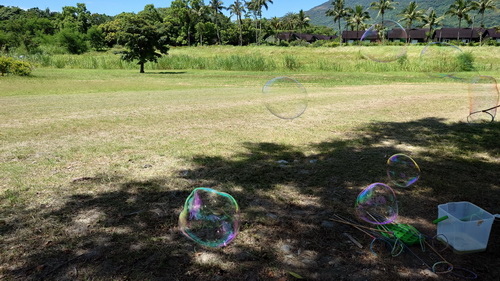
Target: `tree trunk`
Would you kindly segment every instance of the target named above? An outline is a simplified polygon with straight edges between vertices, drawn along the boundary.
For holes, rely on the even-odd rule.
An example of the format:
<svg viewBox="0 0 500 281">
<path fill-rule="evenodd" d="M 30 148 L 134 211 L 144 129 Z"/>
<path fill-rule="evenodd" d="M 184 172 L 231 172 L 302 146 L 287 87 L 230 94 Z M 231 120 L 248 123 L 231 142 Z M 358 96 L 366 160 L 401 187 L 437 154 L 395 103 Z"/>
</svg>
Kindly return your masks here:
<svg viewBox="0 0 500 281">
<path fill-rule="evenodd" d="M 339 31 L 340 45 L 342 45 L 343 41 L 342 37 L 341 24 L 341 19 L 338 20 Z"/>
<path fill-rule="evenodd" d="M 241 15 L 238 20 L 239 24 L 239 44 L 241 47 L 243 43 L 242 30 L 242 26 Z"/>
<path fill-rule="evenodd" d="M 140 73 L 145 73 L 144 68 L 144 62 L 139 62 L 140 66 Z"/>
</svg>

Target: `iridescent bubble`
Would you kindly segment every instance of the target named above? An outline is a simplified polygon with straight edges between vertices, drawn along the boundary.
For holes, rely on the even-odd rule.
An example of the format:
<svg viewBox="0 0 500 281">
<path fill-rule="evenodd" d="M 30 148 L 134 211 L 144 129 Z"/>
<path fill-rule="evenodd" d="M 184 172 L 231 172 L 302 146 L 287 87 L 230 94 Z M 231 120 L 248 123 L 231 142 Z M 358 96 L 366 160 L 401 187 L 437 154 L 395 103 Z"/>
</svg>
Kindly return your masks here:
<svg viewBox="0 0 500 281">
<path fill-rule="evenodd" d="M 387 224 L 392 222 L 398 217 L 398 207 L 394 191 L 388 186 L 382 183 L 373 183 L 367 187 L 358 195 L 355 206 L 358 217 L 363 220 L 372 224 Z"/>
<path fill-rule="evenodd" d="M 470 71 L 474 70 L 474 64 L 471 54 L 465 53 L 457 46 L 444 42 L 431 42 L 420 52 L 420 69 L 430 77 L 435 78 L 449 78 L 466 81 L 465 78 L 470 79 L 471 73 L 476 73 Z"/>
<path fill-rule="evenodd" d="M 420 169 L 417 163 L 410 157 L 404 154 L 395 154 L 390 157 L 387 161 L 387 174 L 391 182 L 397 186 L 402 187 L 407 187 L 413 184 L 419 179 L 420 175 Z"/>
<path fill-rule="evenodd" d="M 262 90 L 264 97 L 266 108 L 274 115 L 283 119 L 293 119 L 302 115 L 306 109 L 308 104 L 307 97 L 307 91 L 297 80 L 287 77 L 278 77 L 270 80 L 265 84 Z"/>
<path fill-rule="evenodd" d="M 376 46 L 362 46 L 361 53 L 368 59 L 378 62 L 390 62 L 395 61 L 406 55 L 407 51 L 406 45 L 408 38 L 406 30 L 397 22 L 390 20 L 384 20 L 373 25 L 367 30 L 363 34 L 360 40 L 375 43 Z M 398 43 L 387 46 L 387 42 L 398 42 Z"/>
<path fill-rule="evenodd" d="M 488 76 L 478 76 L 473 78 L 469 86 L 469 115 L 467 119 L 469 123 L 476 123 L 489 122 L 493 121 L 496 115 L 500 96 L 496 80 L 495 78 Z"/>
<path fill-rule="evenodd" d="M 185 236 L 204 246 L 211 247 L 221 247 L 226 246 L 237 236 L 239 229 L 239 207 L 236 201 L 231 195 L 208 188 L 201 187 L 194 189 L 185 201 L 184 208 L 179 217 L 179 225 L 182 232 Z"/>
</svg>

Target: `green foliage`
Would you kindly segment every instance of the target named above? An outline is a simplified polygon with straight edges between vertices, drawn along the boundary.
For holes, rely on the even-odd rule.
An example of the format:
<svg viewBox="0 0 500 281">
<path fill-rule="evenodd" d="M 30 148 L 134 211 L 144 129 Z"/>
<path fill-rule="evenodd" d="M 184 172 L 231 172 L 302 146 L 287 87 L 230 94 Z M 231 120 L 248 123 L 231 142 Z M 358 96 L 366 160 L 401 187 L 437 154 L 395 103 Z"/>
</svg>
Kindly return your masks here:
<svg viewBox="0 0 500 281">
<path fill-rule="evenodd" d="M 123 61 L 132 61 L 137 60 L 140 67 L 140 72 L 144 74 L 144 64 L 147 62 L 157 62 L 157 59 L 163 55 L 168 53 L 169 48 L 167 44 L 168 40 L 168 37 L 164 35 L 167 31 L 167 27 L 164 23 L 147 21 L 149 20 L 145 17 L 140 15 L 133 15 L 123 22 L 118 33 L 118 43 L 125 45 L 126 50 L 121 52 Z"/>
<path fill-rule="evenodd" d="M 296 70 L 300 68 L 301 66 L 300 62 L 297 61 L 296 57 L 295 57 L 291 55 L 286 55 L 284 58 L 284 65 L 286 69 L 291 70 Z"/>
<path fill-rule="evenodd" d="M 93 26 L 88 30 L 87 35 L 90 45 L 94 50 L 99 51 L 104 50 L 106 47 L 105 35 L 104 34 L 100 28 Z"/>
<path fill-rule="evenodd" d="M 3 76 L 7 73 L 9 73 L 20 76 L 27 76 L 31 74 L 32 68 L 31 70 L 31 66 L 28 62 L 12 59 L 14 58 L 8 57 L 0 56 L 0 70 L 1 76 Z"/>
<path fill-rule="evenodd" d="M 471 71 L 475 70 L 474 63 L 474 57 L 472 53 L 470 52 L 462 52 L 457 58 L 460 69 L 460 71 Z"/>
<path fill-rule="evenodd" d="M 304 40 L 294 40 L 289 43 L 289 46 L 301 46 L 306 47 L 310 45 L 311 44 Z"/>
<path fill-rule="evenodd" d="M 7 57 L 0 56 L 0 72 L 3 77 L 4 75 L 4 74 L 8 73 L 13 61 L 15 60 L 11 59 L 13 58 Z"/>
<path fill-rule="evenodd" d="M 14 60 L 10 68 L 10 72 L 15 75 L 22 76 L 28 76 L 31 74 L 32 68 L 31 70 L 31 65 L 27 62 L 24 61 Z"/>
<path fill-rule="evenodd" d="M 68 52 L 72 54 L 81 54 L 87 51 L 88 49 L 87 43 L 85 40 L 85 36 L 82 34 L 76 31 L 69 29 L 63 29 L 57 34 L 59 43 L 62 46 L 67 49 Z"/>
</svg>

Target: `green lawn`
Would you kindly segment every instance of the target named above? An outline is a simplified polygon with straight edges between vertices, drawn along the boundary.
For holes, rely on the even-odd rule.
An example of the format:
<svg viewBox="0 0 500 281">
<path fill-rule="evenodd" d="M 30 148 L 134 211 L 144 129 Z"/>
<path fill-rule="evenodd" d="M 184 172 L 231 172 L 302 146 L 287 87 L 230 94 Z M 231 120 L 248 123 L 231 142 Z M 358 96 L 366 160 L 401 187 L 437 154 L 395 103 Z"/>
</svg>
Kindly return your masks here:
<svg viewBox="0 0 500 281">
<path fill-rule="evenodd" d="M 422 263 L 408 252 L 397 258 L 378 258 L 369 251 L 370 237 L 346 225 L 325 223 L 336 213 L 355 220 L 354 202 L 358 193 L 371 182 L 386 182 L 385 161 L 394 153 L 405 153 L 412 156 L 422 168 L 422 178 L 409 189 L 396 189 L 400 208 L 399 222 L 412 224 L 427 235 L 434 236 L 438 204 L 454 201 L 470 201 L 493 213 L 499 213 L 500 123 L 472 126 L 464 122 L 468 113 L 468 84 L 454 80 L 432 79 L 419 72 L 369 72 L 285 71 L 149 70 L 141 76 L 136 69 L 109 70 L 37 68 L 31 77 L 0 76 L 0 236 L 0 279 L 157 280 L 258 280 L 294 280 L 291 271 L 311 280 L 341 280 L 348 277 L 375 280 L 425 279 Z M 230 246 L 220 249 L 204 249 L 179 234 L 177 219 L 185 199 L 194 187 L 211 187 L 232 194 L 241 207 L 241 233 Z M 266 109 L 261 90 L 266 81 L 282 74 L 297 79 L 308 91 L 308 107 L 303 115 L 293 120 L 278 119 Z M 472 270 L 486 280 L 498 277 L 500 227 L 496 223 L 493 228 L 488 251 L 472 255 L 457 255 L 448 249 L 441 253 L 452 264 Z M 437 263 L 436 257 L 417 248 L 411 248 L 429 264 Z M 365 246 L 360 250 L 344 236 L 348 232 Z M 500 80 L 497 66 L 484 73 Z M 188 50 L 171 50 L 174 55 Z"/>
</svg>

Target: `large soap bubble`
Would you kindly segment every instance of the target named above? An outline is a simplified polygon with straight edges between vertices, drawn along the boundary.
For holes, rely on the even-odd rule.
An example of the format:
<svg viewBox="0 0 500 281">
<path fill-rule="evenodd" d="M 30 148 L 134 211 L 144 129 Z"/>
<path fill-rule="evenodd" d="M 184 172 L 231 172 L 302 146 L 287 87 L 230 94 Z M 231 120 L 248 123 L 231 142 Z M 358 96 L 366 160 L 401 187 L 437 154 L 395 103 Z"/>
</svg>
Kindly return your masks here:
<svg viewBox="0 0 500 281">
<path fill-rule="evenodd" d="M 488 76 L 477 76 L 472 79 L 469 85 L 469 115 L 467 119 L 469 123 L 474 123 L 489 122 L 493 121 L 496 115 L 500 96 L 496 80 L 495 78 Z"/>
<path fill-rule="evenodd" d="M 471 55 L 462 51 L 459 47 L 445 42 L 433 42 L 426 45 L 420 54 L 420 69 L 430 77 L 435 78 L 449 78 L 466 81 L 465 78 L 470 79 L 471 75 L 467 75 L 468 71 L 470 73 L 474 68 L 473 59 L 471 59 Z"/>
<path fill-rule="evenodd" d="M 402 187 L 408 187 L 414 183 L 419 179 L 420 175 L 420 169 L 417 163 L 410 157 L 404 154 L 395 154 L 390 157 L 387 162 L 387 174 L 391 182 L 397 186 Z"/>
<path fill-rule="evenodd" d="M 355 206 L 358 217 L 363 220 L 372 224 L 387 224 L 392 222 L 398 217 L 398 207 L 394 191 L 388 186 L 382 183 L 373 183 L 367 187 L 358 195 Z"/>
<path fill-rule="evenodd" d="M 303 114 L 307 107 L 308 102 L 307 99 L 307 91 L 297 80 L 287 77 L 277 77 L 268 81 L 264 86 L 262 90 L 264 96 L 266 108 L 274 115 L 283 119 L 293 119 L 298 117 Z"/>
<path fill-rule="evenodd" d="M 187 237 L 204 246 L 211 247 L 222 247 L 227 245 L 237 236 L 239 229 L 239 206 L 233 197 L 226 193 L 220 192 L 210 188 L 202 188 L 195 188 L 185 201 L 184 208 L 179 217 L 179 225 L 182 232 Z"/>
<path fill-rule="evenodd" d="M 407 51 L 406 43 L 408 39 L 406 30 L 397 22 L 390 20 L 384 20 L 373 25 L 367 30 L 363 34 L 360 40 L 373 42 L 381 46 L 364 46 L 361 51 L 364 57 L 377 62 L 390 62 L 395 61 L 406 55 Z M 391 46 L 386 46 L 388 42 L 399 42 Z"/>
</svg>

